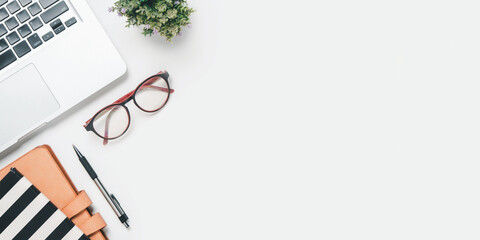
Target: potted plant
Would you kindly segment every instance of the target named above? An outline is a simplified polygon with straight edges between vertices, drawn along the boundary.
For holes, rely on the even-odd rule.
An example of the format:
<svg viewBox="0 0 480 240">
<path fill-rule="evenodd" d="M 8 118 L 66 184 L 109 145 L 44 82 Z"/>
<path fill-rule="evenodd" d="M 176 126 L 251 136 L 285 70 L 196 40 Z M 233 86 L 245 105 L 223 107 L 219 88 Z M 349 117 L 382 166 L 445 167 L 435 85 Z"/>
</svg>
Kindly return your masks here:
<svg viewBox="0 0 480 240">
<path fill-rule="evenodd" d="M 114 3 L 114 6 L 109 8 L 109 12 L 115 12 L 120 16 L 128 18 L 126 27 L 137 26 L 143 28 L 143 35 L 149 36 L 158 34 L 165 37 L 169 42 L 176 36 L 182 36 L 182 28 L 186 26 L 190 28 L 191 27 L 190 16 L 194 11 L 192 8 L 188 7 L 186 0 L 119 0 Z"/>
</svg>

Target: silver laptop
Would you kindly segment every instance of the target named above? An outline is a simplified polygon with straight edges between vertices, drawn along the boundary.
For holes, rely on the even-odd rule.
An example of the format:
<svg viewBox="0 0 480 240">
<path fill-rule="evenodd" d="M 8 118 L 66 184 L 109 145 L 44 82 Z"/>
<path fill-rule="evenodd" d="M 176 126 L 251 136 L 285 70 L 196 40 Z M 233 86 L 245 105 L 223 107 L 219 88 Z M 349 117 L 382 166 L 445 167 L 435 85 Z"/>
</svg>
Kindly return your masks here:
<svg viewBox="0 0 480 240">
<path fill-rule="evenodd" d="M 126 72 L 126 66 L 123 60 L 112 44 L 87 4 L 84 0 L 0 0 L 0 152 L 20 141 L 87 97 L 118 78 Z"/>
</svg>

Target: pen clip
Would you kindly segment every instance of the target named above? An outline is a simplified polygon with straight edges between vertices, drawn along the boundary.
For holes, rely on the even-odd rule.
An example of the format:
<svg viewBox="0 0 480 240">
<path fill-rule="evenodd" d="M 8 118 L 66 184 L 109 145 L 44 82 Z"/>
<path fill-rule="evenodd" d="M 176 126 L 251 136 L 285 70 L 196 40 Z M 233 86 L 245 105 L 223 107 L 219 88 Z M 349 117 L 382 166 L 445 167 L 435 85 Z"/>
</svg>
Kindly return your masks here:
<svg viewBox="0 0 480 240">
<path fill-rule="evenodd" d="M 110 194 L 111 199 L 112 197 L 112 202 L 113 202 L 116 208 L 117 208 L 121 215 L 125 214 L 124 210 L 123 209 L 120 204 L 116 198 L 113 194 Z"/>
</svg>

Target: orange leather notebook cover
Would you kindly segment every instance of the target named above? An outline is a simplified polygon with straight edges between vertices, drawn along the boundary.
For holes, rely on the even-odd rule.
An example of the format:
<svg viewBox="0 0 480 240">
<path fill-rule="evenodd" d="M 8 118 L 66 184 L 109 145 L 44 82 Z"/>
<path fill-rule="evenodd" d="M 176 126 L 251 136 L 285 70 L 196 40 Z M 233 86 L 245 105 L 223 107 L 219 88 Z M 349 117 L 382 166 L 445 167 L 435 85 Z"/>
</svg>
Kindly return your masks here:
<svg viewBox="0 0 480 240">
<path fill-rule="evenodd" d="M 92 203 L 87 194 L 83 191 L 78 191 L 50 147 L 46 144 L 35 148 L 10 164 L 6 167 L 0 170 L 0 180 L 9 172 L 11 167 L 15 167 L 20 172 L 59 209 L 60 209 L 92 240 L 104 240 L 108 239 L 102 230 L 106 225 L 99 213 L 92 215 L 87 208 Z"/>
</svg>

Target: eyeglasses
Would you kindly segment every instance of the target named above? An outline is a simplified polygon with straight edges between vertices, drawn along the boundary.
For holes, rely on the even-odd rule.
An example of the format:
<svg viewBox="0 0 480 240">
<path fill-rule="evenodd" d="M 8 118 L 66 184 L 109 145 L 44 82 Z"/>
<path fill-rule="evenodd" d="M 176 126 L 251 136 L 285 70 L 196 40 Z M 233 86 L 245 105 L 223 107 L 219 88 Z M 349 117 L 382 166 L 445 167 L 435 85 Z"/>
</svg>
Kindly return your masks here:
<svg viewBox="0 0 480 240">
<path fill-rule="evenodd" d="M 110 105 L 103 108 L 99 111 L 90 119 L 86 122 L 84 126 L 87 131 L 92 131 L 99 137 L 104 139 L 103 144 L 106 145 L 108 141 L 118 138 L 124 134 L 128 129 L 130 125 L 130 113 L 128 109 L 125 105 L 130 101 L 133 100 L 135 105 L 142 111 L 150 113 L 159 111 L 168 101 L 170 94 L 174 92 L 174 90 L 170 88 L 168 81 L 169 75 L 167 71 L 160 72 L 151 76 L 138 85 L 136 89 L 128 93 Z"/>
</svg>

